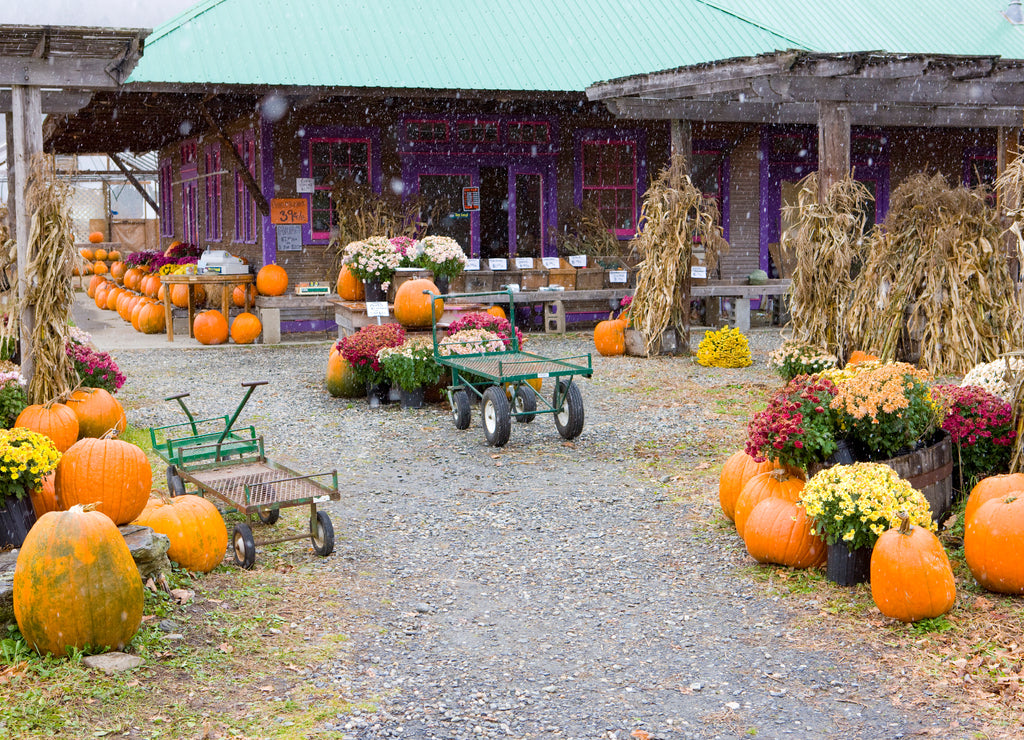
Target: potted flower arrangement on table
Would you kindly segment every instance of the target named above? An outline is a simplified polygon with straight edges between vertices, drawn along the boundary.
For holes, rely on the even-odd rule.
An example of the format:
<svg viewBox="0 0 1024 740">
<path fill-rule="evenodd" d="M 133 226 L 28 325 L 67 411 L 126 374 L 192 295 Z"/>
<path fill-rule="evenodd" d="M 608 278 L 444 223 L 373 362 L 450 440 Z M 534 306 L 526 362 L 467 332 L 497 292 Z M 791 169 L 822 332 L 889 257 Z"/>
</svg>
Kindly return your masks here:
<svg viewBox="0 0 1024 740">
<path fill-rule="evenodd" d="M 513 333 L 510 321 L 505 318 L 484 312 L 480 311 L 467 314 L 456 319 L 450 323 L 447 332 L 449 336 L 467 329 L 479 329 L 492 332 L 502 340 L 505 349 L 512 348 L 513 343 L 512 339 Z M 514 332 L 516 347 L 521 348 L 526 340 L 517 326 Z"/>
<path fill-rule="evenodd" d="M 418 408 L 422 407 L 426 387 L 438 383 L 443 373 L 443 368 L 434 361 L 432 340 L 422 337 L 416 337 L 408 339 L 398 347 L 383 348 L 378 353 L 378 360 L 388 380 L 401 391 L 401 404 L 403 408 Z"/>
<path fill-rule="evenodd" d="M 378 356 L 381 349 L 400 346 L 405 340 L 405 330 L 398 324 L 389 323 L 364 327 L 350 336 L 339 339 L 335 347 L 352 367 L 360 381 L 367 385 L 370 407 L 377 407 L 388 400 L 389 390 L 386 377 Z"/>
<path fill-rule="evenodd" d="M 20 547 L 26 535 L 36 519 L 30 494 L 42 485 L 43 479 L 55 469 L 61 456 L 52 440 L 45 435 L 20 427 L 0 430 L 0 546 Z"/>
<path fill-rule="evenodd" d="M 352 242 L 345 247 L 343 261 L 355 275 L 365 283 L 367 301 L 385 301 L 387 289 L 396 270 L 401 263 L 402 258 L 386 236 L 373 236 L 364 240 Z"/>
<path fill-rule="evenodd" d="M 849 465 L 839 465 L 819 471 L 809 479 L 802 491 L 800 504 L 814 523 L 814 533 L 826 541 L 828 548 L 827 578 L 841 585 L 853 585 L 868 580 L 872 548 L 880 535 L 890 528 L 901 526 L 901 511 L 908 515 L 911 524 L 934 531 L 936 527 L 932 519 L 929 503 L 921 493 L 889 466 L 879 463 L 856 463 Z"/>
<path fill-rule="evenodd" d="M 459 275 L 465 267 L 467 258 L 462 248 L 455 239 L 443 236 L 427 236 L 420 240 L 419 245 L 421 252 L 420 260 L 422 265 L 433 272 L 433 279 L 439 290 L 443 294 L 448 292 L 449 281 Z"/>
</svg>

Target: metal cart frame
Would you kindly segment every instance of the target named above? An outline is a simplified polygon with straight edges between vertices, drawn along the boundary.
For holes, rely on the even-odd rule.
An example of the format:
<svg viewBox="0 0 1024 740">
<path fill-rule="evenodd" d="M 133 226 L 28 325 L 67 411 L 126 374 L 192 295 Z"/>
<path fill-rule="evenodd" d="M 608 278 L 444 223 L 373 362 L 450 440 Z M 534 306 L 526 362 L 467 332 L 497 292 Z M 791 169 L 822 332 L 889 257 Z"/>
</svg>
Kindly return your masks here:
<svg viewBox="0 0 1024 740">
<path fill-rule="evenodd" d="M 255 541 L 250 525 L 254 516 L 267 526 L 278 522 L 281 507 L 309 505 L 309 535 L 314 551 L 321 556 L 330 555 L 334 547 L 333 527 L 328 513 L 317 510 L 317 499 L 339 500 L 337 470 L 303 475 L 265 457 L 263 436 L 257 436 L 253 426 L 235 430 L 234 424 L 255 388 L 267 381 L 241 383 L 247 390 L 234 415 L 196 419 L 184 402 L 188 392 L 165 398 L 177 401 L 188 418 L 187 422 L 150 428 L 150 437 L 155 453 L 168 463 L 166 473 L 168 490 L 171 496 L 184 495 L 187 482 L 201 495 L 217 498 L 247 517 L 247 523 L 236 523 L 232 537 L 234 560 L 239 567 L 248 569 L 254 566 L 256 546 L 303 539 L 308 535 L 298 535 Z M 330 485 L 315 480 L 330 476 Z"/>
<path fill-rule="evenodd" d="M 515 306 L 512 290 L 474 293 L 442 294 L 424 291 L 431 299 L 432 330 L 434 361 L 452 371 L 452 384 L 446 388 L 454 422 L 457 429 L 467 429 L 470 423 L 470 392 L 481 401 L 481 417 L 487 443 L 497 447 L 503 446 L 509 441 L 512 419 L 520 423 L 530 423 L 540 414 L 553 414 L 556 427 L 563 438 L 571 441 L 582 433 L 584 422 L 583 399 L 574 376 L 592 377 L 593 370 L 591 354 L 557 358 L 550 358 L 522 351 L 515 330 Z M 505 351 L 467 354 L 441 354 L 435 298 L 469 298 L 507 295 L 512 348 Z M 546 378 L 555 379 L 551 401 L 546 400 L 528 381 Z"/>
</svg>

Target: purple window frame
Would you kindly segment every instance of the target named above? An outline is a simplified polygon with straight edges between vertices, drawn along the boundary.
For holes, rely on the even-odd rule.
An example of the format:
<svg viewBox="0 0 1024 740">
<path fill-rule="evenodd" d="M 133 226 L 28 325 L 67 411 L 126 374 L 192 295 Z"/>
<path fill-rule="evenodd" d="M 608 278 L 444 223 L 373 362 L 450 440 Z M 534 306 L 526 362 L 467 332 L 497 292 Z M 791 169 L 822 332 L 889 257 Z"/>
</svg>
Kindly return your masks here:
<svg viewBox="0 0 1024 740">
<path fill-rule="evenodd" d="M 404 121 L 404 128 L 406 139 L 409 143 L 416 144 L 438 144 L 447 143 L 451 137 L 451 125 L 449 121 L 441 118 L 409 118 Z M 427 139 L 411 138 L 408 134 L 409 126 L 417 124 L 440 124 L 444 125 L 445 135 L 443 139 Z"/>
<path fill-rule="evenodd" d="M 642 185 L 646 180 L 646 135 L 642 129 L 582 129 L 574 133 L 575 175 L 575 186 L 574 203 L 577 208 L 582 208 L 585 190 L 598 188 L 588 188 L 584 181 L 584 147 L 588 145 L 613 145 L 617 146 L 631 144 L 634 148 L 633 184 L 630 189 L 634 228 L 630 229 L 612 228 L 618 239 L 629 239 L 636 235 L 638 229 L 640 193 Z M 626 190 L 625 185 L 614 188 L 599 188 L 604 189 Z"/>
<path fill-rule="evenodd" d="M 306 159 L 309 163 L 310 173 L 315 165 L 313 161 L 313 148 L 316 143 L 339 144 L 362 144 L 366 146 L 366 160 L 365 165 L 353 161 L 351 155 L 351 149 L 349 149 L 349 158 L 343 167 L 335 167 L 333 160 L 329 163 L 331 175 L 335 174 L 339 169 L 350 172 L 354 169 L 365 167 L 367 178 L 371 178 L 373 156 L 371 140 L 367 137 L 307 136 L 304 143 Z M 312 196 L 309 196 L 309 218 L 312 239 L 325 240 L 330 239 L 330 230 L 324 231 L 313 231 L 314 215 L 314 201 Z M 329 191 L 331 186 L 321 185 L 316 185 L 315 190 Z M 331 220 L 330 206 L 328 212 L 328 224 Z"/>
<path fill-rule="evenodd" d="M 364 140 L 368 142 L 369 176 L 371 189 L 376 193 L 380 193 L 382 185 L 382 172 L 380 160 L 381 142 L 379 129 L 368 127 L 308 126 L 303 129 L 304 139 L 301 146 L 302 155 L 301 168 L 302 177 L 312 177 L 312 167 L 310 157 L 312 140 Z M 329 232 L 312 232 L 312 218 L 310 218 L 308 223 L 303 226 L 303 244 L 326 244 L 330 237 Z M 312 216 L 312 196 L 308 194 L 304 196 L 309 204 L 309 211 Z"/>
<path fill-rule="evenodd" d="M 503 142 L 501 119 L 490 117 L 459 117 L 455 119 L 453 129 L 455 142 L 463 146 L 494 146 L 501 145 Z M 459 136 L 459 126 L 466 124 L 473 126 L 480 125 L 485 127 L 493 124 L 496 134 L 496 138 L 490 141 L 485 138 L 480 140 L 462 140 Z"/>
<path fill-rule="evenodd" d="M 517 119 L 502 122 L 502 129 L 504 134 L 503 141 L 510 142 L 509 131 L 512 127 L 525 125 L 534 126 L 542 126 L 546 133 L 544 141 L 532 141 L 528 142 L 518 141 L 513 143 L 528 146 L 539 145 L 548 145 L 551 141 L 551 123 L 545 120 Z"/>
<path fill-rule="evenodd" d="M 257 242 L 257 211 L 255 201 L 245 185 L 244 180 L 239 172 L 235 172 L 234 177 L 235 211 L 235 231 L 234 238 L 236 242 L 251 244 Z M 256 172 L 255 132 L 250 130 L 235 136 L 233 142 L 241 157 L 243 164 L 255 179 Z"/>
<path fill-rule="evenodd" d="M 976 147 L 966 147 L 963 151 L 963 162 L 962 183 L 964 187 L 970 187 L 972 180 L 973 166 L 976 161 L 993 161 L 998 162 L 998 154 L 996 146 L 978 146 Z"/>
<path fill-rule="evenodd" d="M 195 245 L 199 244 L 198 194 L 198 179 L 191 179 L 182 181 L 182 218 L 183 230 L 182 239 L 186 243 Z"/>
<path fill-rule="evenodd" d="M 207 242 L 219 242 L 223 239 L 222 218 L 222 177 L 219 173 L 221 169 L 221 156 L 220 145 L 216 143 L 207 145 L 204 149 L 204 178 L 205 196 L 204 200 L 205 208 L 205 234 Z"/>
<path fill-rule="evenodd" d="M 173 237 L 175 233 L 175 223 L 173 205 L 173 161 L 168 158 L 160 161 L 158 168 L 160 188 L 160 234 L 164 237 Z"/>
</svg>

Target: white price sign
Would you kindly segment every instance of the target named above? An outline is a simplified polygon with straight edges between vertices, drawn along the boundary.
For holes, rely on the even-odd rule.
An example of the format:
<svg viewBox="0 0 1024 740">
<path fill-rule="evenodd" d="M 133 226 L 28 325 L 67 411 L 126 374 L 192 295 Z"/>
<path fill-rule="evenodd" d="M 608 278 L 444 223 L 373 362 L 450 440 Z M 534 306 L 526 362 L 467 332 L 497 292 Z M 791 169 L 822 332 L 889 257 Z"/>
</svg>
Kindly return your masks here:
<svg viewBox="0 0 1024 740">
<path fill-rule="evenodd" d="M 296 178 L 296 194 L 312 194 L 315 190 L 315 183 L 314 178 Z"/>
<path fill-rule="evenodd" d="M 517 269 L 534 269 L 534 259 L 526 257 L 515 257 L 515 265 Z"/>
<path fill-rule="evenodd" d="M 568 257 L 570 265 L 577 268 L 585 268 L 587 265 L 587 255 L 572 255 Z"/>
<path fill-rule="evenodd" d="M 707 270 L 706 266 L 700 265 L 702 266 L 691 266 L 691 278 L 703 279 L 707 278 Z"/>
<path fill-rule="evenodd" d="M 624 284 L 627 283 L 628 277 L 627 271 L 623 270 L 608 271 L 608 278 L 610 283 L 620 283 Z"/>
<path fill-rule="evenodd" d="M 505 258 L 489 258 L 488 263 L 489 268 L 493 271 L 503 271 L 508 269 L 508 260 Z"/>
<path fill-rule="evenodd" d="M 389 316 L 388 304 L 385 300 L 378 302 L 365 302 L 366 311 L 367 317 L 378 317 L 385 318 Z"/>
<path fill-rule="evenodd" d="M 470 258 L 472 259 L 467 259 L 467 261 L 464 269 L 467 271 L 480 271 L 480 258 Z"/>
<path fill-rule="evenodd" d="M 558 269 L 560 266 L 560 261 L 558 257 L 543 257 L 542 262 L 544 268 L 549 269 Z"/>
</svg>

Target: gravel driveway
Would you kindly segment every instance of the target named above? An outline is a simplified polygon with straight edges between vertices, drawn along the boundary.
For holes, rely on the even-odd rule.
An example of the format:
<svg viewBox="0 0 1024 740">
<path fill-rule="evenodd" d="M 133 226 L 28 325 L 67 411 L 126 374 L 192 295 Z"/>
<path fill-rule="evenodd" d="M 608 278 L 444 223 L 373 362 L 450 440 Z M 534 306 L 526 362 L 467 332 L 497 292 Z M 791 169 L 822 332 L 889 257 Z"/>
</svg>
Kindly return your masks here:
<svg viewBox="0 0 1024 740">
<path fill-rule="evenodd" d="M 778 598 L 717 513 L 717 466 L 739 442 L 746 411 L 714 405 L 715 392 L 744 383 L 775 384 L 764 368 L 765 350 L 778 341 L 777 330 L 754 331 L 756 367 L 735 372 L 701 368 L 688 359 L 595 358 L 595 378 L 582 381 L 587 426 L 575 443 L 564 443 L 549 416 L 513 428 L 510 444 L 500 450 L 486 446 L 477 411 L 469 430 L 456 431 L 444 406 L 411 411 L 332 399 L 322 387 L 328 343 L 259 347 L 122 349 L 107 345 L 130 380 L 121 393 L 133 424 L 142 427 L 181 420 L 177 409 L 161 397 L 190 389 L 193 407 L 205 414 L 232 412 L 241 394 L 240 381 L 266 379 L 242 418 L 266 435 L 268 453 L 303 470 L 339 468 L 344 489 L 341 502 L 329 504 L 337 538 L 336 553 L 318 566 L 324 580 L 357 571 L 364 584 L 351 598 L 375 629 L 354 636 L 345 651 L 304 678 L 376 702 L 378 710 L 339 716 L 322 728 L 353 738 L 626 738 L 639 729 L 653 738 L 778 737 L 811 738 L 895 738 L 920 734 L 954 737 L 940 701 L 913 710 L 899 705 L 900 677 L 880 675 L 871 653 L 853 635 L 824 638 L 829 627 L 814 596 Z M 592 351 L 589 335 L 530 338 L 531 349 L 550 356 Z"/>
</svg>

